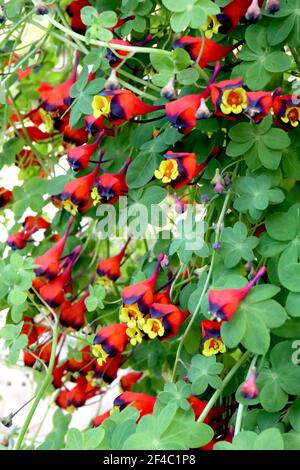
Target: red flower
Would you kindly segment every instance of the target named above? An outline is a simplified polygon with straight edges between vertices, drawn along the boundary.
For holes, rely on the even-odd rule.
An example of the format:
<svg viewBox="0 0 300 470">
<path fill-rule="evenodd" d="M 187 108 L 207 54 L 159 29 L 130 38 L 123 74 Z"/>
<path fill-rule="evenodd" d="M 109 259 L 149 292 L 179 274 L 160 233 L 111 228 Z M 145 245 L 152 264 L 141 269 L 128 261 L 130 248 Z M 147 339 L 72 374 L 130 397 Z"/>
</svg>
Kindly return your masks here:
<svg viewBox="0 0 300 470">
<path fill-rule="evenodd" d="M 226 407 L 213 407 L 210 411 L 206 417 L 203 422 L 209 425 L 215 429 L 220 428 L 224 424 L 225 420 L 222 419 L 222 414 L 226 411 Z M 194 411 L 196 420 L 200 417 L 207 404 L 207 402 L 201 400 L 194 396 L 191 396 L 188 400 Z"/>
<path fill-rule="evenodd" d="M 52 197 L 52 200 L 55 205 L 60 208 L 62 207 L 73 215 L 75 215 L 79 212 L 83 212 L 89 209 L 90 205 L 90 194 L 99 170 L 103 153 L 102 152 L 99 160 L 94 170 L 90 173 L 86 175 L 73 180 L 66 184 L 62 193 Z"/>
<path fill-rule="evenodd" d="M 153 303 L 150 308 L 150 317 L 146 319 L 145 324 L 143 327 L 143 331 L 152 339 L 153 335 L 157 336 L 160 340 L 165 340 L 170 338 L 176 336 L 181 325 L 185 320 L 190 313 L 187 311 L 181 311 L 176 305 L 170 304 L 165 304 Z M 162 325 L 162 331 L 159 330 Z"/>
<path fill-rule="evenodd" d="M 87 0 L 74 0 L 69 4 L 67 5 L 66 10 L 66 11 L 69 16 L 71 20 L 71 29 L 79 34 L 84 34 L 86 30 L 86 25 L 82 22 L 81 17 L 81 9 L 86 6 L 90 6 L 91 5 L 89 1 Z"/>
<path fill-rule="evenodd" d="M 130 237 L 123 247 L 121 251 L 116 255 L 112 257 L 108 258 L 104 260 L 100 260 L 97 267 L 97 274 L 102 277 L 104 276 L 105 277 L 112 281 L 116 281 L 121 275 L 120 267 L 127 247 L 130 241 Z"/>
<path fill-rule="evenodd" d="M 63 272 L 50 281 L 45 285 L 42 286 L 39 290 L 40 295 L 49 306 L 53 307 L 57 307 L 64 302 L 64 294 L 69 286 L 69 290 L 72 287 L 71 272 L 80 252 L 80 247 L 76 247 L 72 253 L 73 255 L 70 261 L 68 261 L 67 267 L 63 271 Z"/>
<path fill-rule="evenodd" d="M 98 416 L 93 419 L 93 427 L 97 427 L 99 426 L 107 419 L 111 416 L 111 410 L 109 410 L 107 411 L 101 415 Z"/>
<path fill-rule="evenodd" d="M 211 356 L 216 354 L 219 352 L 223 354 L 226 350 L 225 346 L 222 340 L 220 331 L 222 322 L 207 320 L 202 320 L 201 324 L 203 349 L 202 354 L 205 356 Z"/>
<path fill-rule="evenodd" d="M 9 190 L 5 189 L 4 187 L 0 187 L 0 209 L 5 207 L 11 200 L 13 197 L 13 193 Z"/>
<path fill-rule="evenodd" d="M 99 143 L 105 134 L 102 131 L 97 138 L 96 141 L 91 144 L 86 144 L 68 149 L 67 156 L 67 160 L 71 168 L 75 171 L 81 170 L 87 168 L 91 157 L 94 153 L 98 147 Z"/>
<path fill-rule="evenodd" d="M 54 117 L 54 128 L 63 134 L 64 142 L 71 143 L 77 145 L 82 145 L 88 141 L 89 134 L 87 130 L 83 127 L 76 129 L 72 128 L 69 123 L 70 114 L 68 113 L 61 118 L 59 117 Z"/>
<path fill-rule="evenodd" d="M 92 367 L 92 363 L 94 360 L 90 353 L 90 346 L 86 346 L 80 351 L 81 355 L 81 360 L 77 361 L 79 360 L 73 358 L 69 358 L 67 362 L 66 369 L 71 372 L 76 372 L 80 371 L 84 373 L 84 376 Z"/>
<path fill-rule="evenodd" d="M 37 232 L 40 229 L 46 229 L 50 227 L 50 223 L 40 216 L 27 216 L 25 220 L 22 225 L 23 225 L 23 229 L 19 232 L 17 232 L 9 236 L 6 242 L 13 250 L 25 248 L 27 241 L 33 233 Z"/>
<path fill-rule="evenodd" d="M 209 311 L 212 315 L 215 320 L 219 321 L 223 320 L 225 321 L 229 321 L 238 308 L 240 303 L 246 296 L 255 284 L 266 272 L 266 268 L 263 266 L 258 272 L 255 276 L 245 287 L 237 289 L 229 289 L 213 290 L 209 290 L 208 294 L 209 306 Z"/>
<path fill-rule="evenodd" d="M 215 114 L 225 117 L 234 121 L 237 117 L 237 115 L 242 113 L 246 110 L 247 106 L 247 96 L 246 92 L 243 87 L 243 80 L 240 78 L 232 80 L 225 80 L 215 84 L 211 84 L 211 98 L 214 105 L 215 110 Z"/>
<path fill-rule="evenodd" d="M 114 68 L 118 66 L 121 62 L 122 63 L 123 59 L 117 56 L 121 56 L 125 58 L 129 53 L 130 51 L 116 49 L 112 49 L 114 50 L 108 48 L 106 53 L 106 57 L 109 62 L 109 65 Z M 127 41 L 120 39 L 113 39 L 109 41 L 109 44 L 131 46 L 131 43 Z M 117 55 L 113 52 L 116 51 Z"/>
<path fill-rule="evenodd" d="M 247 107 L 245 113 L 249 118 L 255 122 L 260 122 L 261 120 L 269 115 L 273 104 L 273 96 L 271 92 L 246 92 L 247 100 Z"/>
<path fill-rule="evenodd" d="M 94 97 L 92 105 L 94 110 L 93 114 L 95 118 L 102 116 L 107 117 L 113 125 L 117 125 L 121 124 L 132 119 L 133 117 L 153 112 L 160 109 L 164 109 L 164 105 L 156 106 L 144 103 L 135 95 L 131 91 L 123 89 L 118 90 L 104 90 L 98 95 Z"/>
<path fill-rule="evenodd" d="M 42 101 L 42 105 L 45 110 L 51 112 L 58 112 L 61 114 L 63 114 L 71 104 L 70 92 L 71 88 L 76 81 L 77 75 L 77 70 L 80 56 L 77 52 L 76 56 L 74 68 L 72 73 L 69 79 L 53 88 L 49 83 L 42 82 L 38 90 L 40 94 Z"/>
<path fill-rule="evenodd" d="M 116 356 L 108 358 L 107 359 L 101 366 L 98 364 L 97 359 L 94 359 L 94 366 L 93 372 L 94 372 L 93 376 L 96 380 L 101 379 L 105 382 L 109 384 L 111 383 L 116 379 L 118 372 L 120 366 L 123 358 L 122 358 L 121 354 L 117 354 Z"/>
<path fill-rule="evenodd" d="M 155 286 L 158 274 L 160 268 L 160 264 L 162 260 L 164 255 L 159 255 L 157 263 L 154 271 L 150 278 L 133 285 L 124 288 L 122 292 L 122 298 L 125 309 L 129 306 L 134 306 L 135 303 L 137 307 L 141 312 L 147 312 L 149 308 L 153 301 L 153 293 Z M 131 318 L 130 308 L 129 307 L 128 314 Z M 125 312 L 122 313 L 125 315 Z"/>
<path fill-rule="evenodd" d="M 115 324 L 102 327 L 97 333 L 94 339 L 93 343 L 92 354 L 97 357 L 97 361 L 100 366 L 109 358 L 113 357 L 123 352 L 128 342 L 128 338 L 126 334 L 126 325 L 120 324 Z"/>
<path fill-rule="evenodd" d="M 58 274 L 60 269 L 59 262 L 63 252 L 73 221 L 73 217 L 70 217 L 66 230 L 63 236 L 53 247 L 48 250 L 42 255 L 34 259 L 34 263 L 39 266 L 35 270 L 36 276 L 44 276 L 50 279 L 54 278 Z"/>
<path fill-rule="evenodd" d="M 99 203 L 105 203 L 114 204 L 118 200 L 120 196 L 127 194 L 128 188 L 126 181 L 126 174 L 128 167 L 133 159 L 129 157 L 126 161 L 123 167 L 119 173 L 111 174 L 105 173 L 100 176 L 95 180 L 93 189 L 91 195 L 95 206 Z"/>
<path fill-rule="evenodd" d="M 273 105 L 274 115 L 276 124 L 283 128 L 287 130 L 291 130 L 296 128 L 299 126 L 300 118 L 300 98 L 294 95 L 289 95 L 279 96 L 275 97 Z"/>
<path fill-rule="evenodd" d="M 60 408 L 65 409 L 70 412 L 74 411 L 74 409 L 78 408 L 84 405 L 86 401 L 98 394 L 100 390 L 98 386 L 94 386 L 82 375 L 77 381 L 76 385 L 70 390 L 67 389 L 60 392 L 56 399 L 56 403 Z"/>
<path fill-rule="evenodd" d="M 131 391 L 133 385 L 139 381 L 143 375 L 143 372 L 139 372 L 133 371 L 134 372 L 130 372 L 123 376 L 122 377 L 120 380 L 120 384 L 123 390 L 126 391 Z"/>
<path fill-rule="evenodd" d="M 93 135 L 97 134 L 97 133 L 102 131 L 104 127 L 104 120 L 103 116 L 100 116 L 100 117 L 96 119 L 93 115 L 87 115 L 89 116 L 85 116 L 84 119 L 86 126 L 85 128 L 87 132 L 89 132 Z"/>
<path fill-rule="evenodd" d="M 173 48 L 184 48 L 195 62 L 198 58 L 201 51 L 201 55 L 198 62 L 201 68 L 205 68 L 209 63 L 217 61 L 225 57 L 233 50 L 237 47 L 237 45 L 223 46 L 207 38 L 204 39 L 204 46 L 202 51 L 202 37 L 184 36 L 174 42 Z"/>
<path fill-rule="evenodd" d="M 227 5 L 222 9 L 222 13 L 217 16 L 217 20 L 221 23 L 221 27 L 219 28 L 219 32 L 223 34 L 230 32 L 238 25 L 240 21 L 245 15 L 248 9 L 252 2 L 252 0 L 233 0 Z M 264 0 L 259 0 L 260 7 Z"/>
<path fill-rule="evenodd" d="M 84 324 L 85 320 L 85 314 L 86 310 L 85 299 L 90 295 L 87 291 L 80 299 L 74 303 L 65 300 L 61 306 L 60 315 L 60 322 L 63 326 L 70 327 L 78 331 Z"/>
<path fill-rule="evenodd" d="M 166 103 L 165 107 L 167 117 L 173 127 L 183 134 L 189 133 L 196 125 L 197 120 L 196 117 L 196 113 L 201 103 L 202 98 L 207 98 L 208 94 L 203 92 L 202 94 L 188 95 L 184 96 L 176 100 Z"/>
<path fill-rule="evenodd" d="M 140 413 L 139 419 L 141 419 L 144 415 L 148 414 L 152 414 L 156 400 L 156 398 L 147 394 L 143 393 L 139 393 L 127 391 L 125 391 L 118 396 L 114 401 L 114 406 L 120 407 L 120 411 L 130 405 L 137 409 Z"/>
</svg>

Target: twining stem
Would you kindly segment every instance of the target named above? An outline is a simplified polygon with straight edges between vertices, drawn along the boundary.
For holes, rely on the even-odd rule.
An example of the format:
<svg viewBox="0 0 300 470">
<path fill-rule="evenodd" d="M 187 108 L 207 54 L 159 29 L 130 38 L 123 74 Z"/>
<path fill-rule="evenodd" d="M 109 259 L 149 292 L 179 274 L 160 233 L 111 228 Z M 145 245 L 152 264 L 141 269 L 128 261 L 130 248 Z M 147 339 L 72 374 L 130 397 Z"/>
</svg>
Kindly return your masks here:
<svg viewBox="0 0 300 470">
<path fill-rule="evenodd" d="M 246 351 L 241 357 L 239 360 L 232 368 L 223 380 L 221 385 L 219 389 L 215 391 L 202 412 L 197 421 L 198 422 L 203 422 L 215 404 L 224 389 L 244 362 L 248 359 L 251 353 L 250 351 Z"/>
<path fill-rule="evenodd" d="M 237 411 L 235 427 L 234 436 L 235 436 L 239 433 L 241 429 L 243 416 L 245 405 L 244 405 L 241 403 L 240 403 Z M 255 355 L 252 360 L 245 380 L 247 380 L 248 379 L 253 367 L 255 367 L 255 366 L 257 359 L 257 357 L 259 356 Z"/>
<path fill-rule="evenodd" d="M 137 77 L 130 73 L 122 69 L 119 69 L 118 72 L 119 74 L 124 76 L 125 77 L 143 85 L 148 88 L 154 90 L 152 91 L 160 92 L 160 88 L 157 87 L 149 82 L 149 80 L 145 80 Z"/>
<path fill-rule="evenodd" d="M 172 52 L 156 48 L 136 46 L 130 46 L 121 44 L 112 44 L 108 42 L 104 41 L 96 40 L 89 40 L 89 44 L 101 47 L 104 47 L 115 50 L 122 50 L 137 53 L 158 53 L 166 55 L 170 55 Z M 48 16 L 48 20 L 58 29 L 69 35 L 75 39 L 77 39 L 87 44 L 87 41 L 85 37 L 79 34 L 64 26 L 55 20 L 50 16 Z"/>
<path fill-rule="evenodd" d="M 53 326 L 53 330 L 52 345 L 51 354 L 48 369 L 44 381 L 38 392 L 29 412 L 25 420 L 20 432 L 15 448 L 15 450 L 20 450 L 25 436 L 32 419 L 41 399 L 42 399 L 48 387 L 51 383 L 52 379 L 52 372 L 54 367 L 55 361 L 56 353 L 58 338 L 58 322 L 55 322 Z"/>
<path fill-rule="evenodd" d="M 176 373 L 177 366 L 185 339 L 189 332 L 197 315 L 209 285 L 213 270 L 216 252 L 215 249 L 212 254 L 211 261 L 207 277 L 203 288 L 194 312 L 188 324 L 184 333 L 181 338 L 177 351 L 172 375 L 172 381 L 174 381 Z M 214 243 L 218 243 L 221 235 L 223 221 L 226 213 L 231 194 L 229 190 L 224 201 L 222 209 L 216 226 L 215 233 L 215 238 Z"/>
<path fill-rule="evenodd" d="M 148 99 L 152 101 L 156 101 L 158 98 L 145 92 L 140 90 L 127 82 L 122 80 L 123 79 L 118 79 L 119 83 L 125 88 L 126 88 L 135 93 Z"/>
</svg>

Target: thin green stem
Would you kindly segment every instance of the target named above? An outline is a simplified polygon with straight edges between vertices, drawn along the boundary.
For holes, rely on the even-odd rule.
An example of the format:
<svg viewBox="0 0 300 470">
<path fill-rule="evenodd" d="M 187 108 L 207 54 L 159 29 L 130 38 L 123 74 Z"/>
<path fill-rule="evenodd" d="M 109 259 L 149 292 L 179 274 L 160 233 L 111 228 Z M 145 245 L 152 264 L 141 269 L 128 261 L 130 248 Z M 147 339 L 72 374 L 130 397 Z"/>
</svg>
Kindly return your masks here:
<svg viewBox="0 0 300 470">
<path fill-rule="evenodd" d="M 154 85 L 149 82 L 149 80 L 144 80 L 135 76 L 132 74 L 128 72 L 123 70 L 124 69 L 119 69 L 118 72 L 119 74 L 124 76 L 125 77 L 143 85 L 148 88 L 154 90 L 152 91 L 160 92 L 160 89 Z"/>
<path fill-rule="evenodd" d="M 194 312 L 188 324 L 184 333 L 181 338 L 177 351 L 172 375 L 172 380 L 174 381 L 176 373 L 177 366 L 181 353 L 184 342 L 189 332 L 198 313 L 202 303 L 210 282 L 213 270 L 216 252 L 215 249 L 212 254 L 211 261 L 207 277 L 203 288 Z M 223 205 L 215 230 L 215 244 L 219 241 L 222 229 L 223 222 L 227 209 L 231 194 L 230 190 L 226 196 Z"/>
<path fill-rule="evenodd" d="M 234 436 L 235 436 L 240 432 L 242 424 L 244 409 L 245 409 L 245 405 L 241 403 L 240 403 L 238 407 L 236 418 Z M 248 379 L 252 369 L 255 365 L 258 357 L 259 356 L 255 355 L 254 356 L 249 367 L 249 369 L 245 380 L 247 380 Z"/>
<path fill-rule="evenodd" d="M 20 432 L 16 445 L 15 450 L 20 450 L 25 436 L 32 419 L 38 406 L 46 391 L 52 380 L 52 372 L 54 367 L 55 361 L 56 353 L 58 338 L 58 325 L 56 321 L 53 327 L 53 334 L 51 354 L 48 369 L 44 381 L 37 394 L 35 399 L 25 420 Z"/>
<path fill-rule="evenodd" d="M 203 422 L 217 401 L 221 394 L 224 389 L 242 365 L 249 357 L 251 353 L 247 350 L 241 357 L 239 360 L 232 368 L 223 380 L 221 385 L 219 389 L 215 391 L 202 412 L 197 421 L 198 422 Z"/>
<path fill-rule="evenodd" d="M 131 91 L 152 101 L 156 101 L 158 98 L 145 92 L 140 90 L 127 82 L 122 80 L 123 79 L 119 79 L 119 83 L 125 88 L 129 89 Z"/>
</svg>

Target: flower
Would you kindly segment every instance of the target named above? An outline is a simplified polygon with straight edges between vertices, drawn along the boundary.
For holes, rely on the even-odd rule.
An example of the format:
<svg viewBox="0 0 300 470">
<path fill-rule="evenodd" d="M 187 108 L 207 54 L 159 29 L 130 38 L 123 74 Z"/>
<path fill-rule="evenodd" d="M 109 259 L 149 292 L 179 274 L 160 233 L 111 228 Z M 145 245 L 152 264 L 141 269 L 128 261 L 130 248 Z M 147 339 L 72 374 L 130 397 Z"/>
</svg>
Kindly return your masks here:
<svg viewBox="0 0 300 470">
<path fill-rule="evenodd" d="M 241 19 L 245 16 L 248 9 L 252 1 L 253 0 L 232 0 L 229 4 L 222 8 L 222 13 L 217 15 L 217 19 L 221 24 L 218 30 L 219 33 L 225 34 L 231 32 L 239 24 Z M 261 6 L 264 0 L 259 0 L 259 3 Z"/>
<path fill-rule="evenodd" d="M 268 92 L 246 92 L 247 102 L 247 106 L 244 112 L 249 118 L 255 122 L 260 122 L 261 120 L 269 115 L 273 104 L 273 97 L 272 93 Z"/>
<path fill-rule="evenodd" d="M 70 117 L 70 113 L 66 113 L 62 118 L 58 117 L 54 117 L 54 128 L 63 134 L 63 138 L 64 142 L 71 143 L 77 145 L 81 145 L 87 142 L 89 136 L 87 130 L 83 127 L 77 128 L 75 129 L 70 126 L 69 121 Z"/>
<path fill-rule="evenodd" d="M 290 130 L 299 126 L 300 118 L 300 101 L 298 97 L 291 94 L 281 96 L 277 96 L 274 98 L 273 107 L 275 122 L 281 127 L 287 130 Z"/>
<path fill-rule="evenodd" d="M 40 216 L 27 216 L 22 224 L 23 228 L 20 232 L 16 232 L 8 237 L 6 243 L 14 250 L 19 249 L 23 249 L 26 245 L 29 238 L 40 229 L 46 229 L 50 227 L 50 223 Z"/>
<path fill-rule="evenodd" d="M 177 40 L 173 44 L 173 48 L 177 48 L 180 47 L 185 49 L 189 54 L 193 61 L 198 61 L 200 68 L 205 68 L 209 63 L 216 62 L 221 59 L 225 57 L 233 50 L 237 47 L 237 45 L 223 46 L 219 44 L 208 38 L 204 38 L 204 45 L 202 47 L 203 41 L 202 37 L 184 36 Z"/>
<path fill-rule="evenodd" d="M 208 96 L 202 92 L 201 94 L 189 95 L 184 96 L 176 100 L 170 102 L 165 105 L 166 112 L 167 118 L 170 122 L 172 126 L 180 132 L 186 134 L 190 132 L 196 125 L 196 114 L 199 107 L 201 103 L 201 99 Z"/>
<path fill-rule="evenodd" d="M 245 287 L 237 289 L 233 289 L 209 290 L 208 294 L 209 306 L 209 311 L 215 320 L 220 321 L 229 321 L 238 308 L 240 303 L 247 295 L 251 289 L 255 284 L 266 272 L 266 268 L 263 266 L 249 283 Z"/>
<path fill-rule="evenodd" d="M 11 200 L 13 197 L 13 193 L 9 190 L 5 189 L 4 187 L 0 187 L 0 209 L 5 207 Z"/>
<path fill-rule="evenodd" d="M 129 166 L 132 160 L 129 156 L 119 173 L 112 174 L 104 173 L 97 178 L 94 182 L 94 186 L 91 193 L 91 196 L 93 200 L 93 204 L 96 205 L 100 203 L 113 204 L 118 200 L 121 195 L 126 195 L 128 191 L 128 187 L 126 181 L 126 173 Z"/>
<path fill-rule="evenodd" d="M 97 359 L 97 363 L 101 366 L 107 359 L 115 356 L 123 352 L 128 342 L 128 338 L 126 333 L 127 325 L 121 324 L 114 324 L 102 327 L 97 333 L 95 337 L 93 342 L 92 353 Z"/>
<path fill-rule="evenodd" d="M 116 49 L 110 49 L 108 47 L 106 54 L 106 58 L 109 62 L 110 67 L 116 67 L 122 63 L 124 59 L 129 53 L 130 52 L 126 50 Z M 113 39 L 109 41 L 109 44 L 116 45 L 131 46 L 131 43 L 127 41 L 120 39 Z M 115 55 L 114 50 L 117 51 Z"/>
<path fill-rule="evenodd" d="M 87 132 L 91 133 L 93 135 L 97 134 L 97 133 L 102 131 L 104 127 L 104 120 L 103 116 L 98 116 L 100 117 L 96 119 L 93 115 L 88 115 L 84 117 L 84 119 L 86 126 L 85 128 Z"/>
<path fill-rule="evenodd" d="M 122 293 L 123 308 L 128 309 L 128 306 L 137 308 L 141 313 L 146 313 L 148 310 L 153 300 L 153 293 L 155 286 L 158 274 L 160 268 L 160 264 L 164 256 L 163 254 L 160 254 L 158 258 L 156 266 L 154 271 L 152 275 L 147 279 L 136 284 L 123 288 Z M 121 310 L 121 314 L 125 314 Z"/>
<path fill-rule="evenodd" d="M 37 276 L 44 276 L 49 279 L 53 278 L 58 274 L 60 269 L 59 262 L 63 252 L 71 227 L 73 223 L 73 217 L 70 217 L 66 230 L 62 238 L 52 247 L 48 250 L 42 255 L 34 259 L 34 263 L 38 266 L 34 270 Z"/>
<path fill-rule="evenodd" d="M 220 194 L 224 192 L 225 187 L 225 183 L 223 178 L 218 168 L 217 168 L 214 176 L 212 180 L 211 181 L 212 186 L 213 184 L 214 191 L 215 193 Z"/>
<path fill-rule="evenodd" d="M 206 22 L 201 26 L 201 30 L 204 31 L 205 35 L 205 37 L 210 39 L 212 38 L 214 34 L 218 34 L 219 29 L 221 25 L 218 20 L 216 16 L 212 15 L 208 15 L 207 18 Z"/>
<path fill-rule="evenodd" d="M 258 0 L 252 0 L 252 1 L 246 12 L 245 17 L 248 21 L 255 22 L 263 17 L 262 16 L 261 10 L 258 3 Z"/>
<path fill-rule="evenodd" d="M 90 173 L 86 175 L 73 180 L 66 184 L 64 188 L 62 193 L 52 197 L 52 201 L 57 207 L 61 207 L 72 214 L 74 216 L 79 212 L 83 212 L 90 208 L 90 197 L 93 185 L 97 176 L 100 167 L 101 161 L 104 153 L 105 152 L 101 151 L 99 160 L 94 170 Z"/>
<path fill-rule="evenodd" d="M 97 268 L 97 274 L 100 276 L 106 276 L 109 280 L 114 281 L 116 281 L 121 275 L 120 266 L 125 254 L 126 249 L 130 241 L 130 237 L 121 250 L 118 254 L 112 257 L 102 260 L 99 261 Z"/>
<path fill-rule="evenodd" d="M 168 183 L 175 179 L 179 176 L 177 160 L 169 157 L 161 162 L 158 170 L 155 170 L 154 175 L 157 179 L 161 179 L 163 183 Z"/>
<path fill-rule="evenodd" d="M 66 10 L 67 13 L 70 18 L 71 26 L 72 30 L 78 33 L 79 34 L 84 34 L 86 30 L 86 25 L 82 22 L 81 17 L 81 9 L 92 4 L 87 0 L 73 0 L 72 2 L 67 5 Z"/>
<path fill-rule="evenodd" d="M 256 398 L 259 394 L 259 390 L 256 384 L 256 379 L 257 375 L 255 366 L 251 368 L 250 372 L 244 383 L 241 385 L 240 392 L 243 397 L 250 400 Z"/>
<path fill-rule="evenodd" d="M 116 378 L 118 374 L 118 371 L 123 359 L 121 353 L 116 355 L 108 358 L 100 366 L 96 358 L 93 365 L 93 378 L 97 380 L 102 379 L 105 383 L 109 384 L 113 382 Z"/>
<path fill-rule="evenodd" d="M 145 373 L 141 372 L 132 371 L 121 377 L 120 382 L 121 388 L 122 386 L 123 391 L 131 391 L 133 385 L 139 381 L 143 375 Z"/>
<path fill-rule="evenodd" d="M 124 89 L 120 89 L 118 90 L 105 90 L 93 98 L 92 104 L 94 117 L 97 118 L 102 115 L 108 118 L 113 125 L 118 125 L 130 120 L 136 116 L 146 114 L 160 109 L 164 109 L 164 105 L 156 106 L 144 103 L 135 95 L 131 91 Z"/>
<path fill-rule="evenodd" d="M 81 299 L 73 303 L 66 300 L 62 304 L 60 312 L 60 323 L 64 326 L 73 328 L 74 330 L 78 330 L 84 325 L 86 308 L 85 302 L 86 298 L 90 295 L 88 291 L 80 298 Z"/>
<path fill-rule="evenodd" d="M 159 336 L 161 340 L 165 340 L 170 338 L 176 336 L 181 325 L 185 320 L 190 313 L 187 311 L 181 311 L 177 306 L 172 304 L 161 303 L 153 302 L 149 310 L 151 320 L 159 320 L 159 323 L 150 322 L 151 329 L 148 327 L 146 332 L 145 328 L 147 321 L 143 327 L 143 331 L 148 334 L 149 338 L 153 340 L 153 337 Z"/>
<path fill-rule="evenodd" d="M 56 403 L 60 408 L 65 409 L 69 412 L 73 412 L 76 409 L 84 405 L 88 399 L 92 398 L 99 393 L 100 389 L 92 384 L 83 376 L 76 380 L 76 385 L 70 390 L 66 388 L 60 392 L 56 398 Z"/>
<path fill-rule="evenodd" d="M 225 406 L 219 407 L 214 406 L 209 412 L 203 422 L 210 425 L 215 431 L 224 425 L 225 421 L 222 417 L 222 415 L 226 410 Z M 190 396 L 188 400 L 194 412 L 197 421 L 200 416 L 208 403 L 194 396 Z"/>
<path fill-rule="evenodd" d="M 99 142 L 101 141 L 105 134 L 102 130 L 99 134 L 96 140 L 91 144 L 86 144 L 68 149 L 67 156 L 67 160 L 71 168 L 75 171 L 81 170 L 87 168 L 91 157 L 95 152 L 98 147 Z"/>
<path fill-rule="evenodd" d="M 204 119 L 208 119 L 211 115 L 211 113 L 208 108 L 206 104 L 206 100 L 203 98 L 202 97 L 200 104 L 200 105 L 196 112 L 196 119 L 199 120 Z"/>
<path fill-rule="evenodd" d="M 67 265 L 62 272 L 62 273 L 57 276 L 39 289 L 39 294 L 50 307 L 57 307 L 61 305 L 64 301 L 64 294 L 67 288 L 72 287 L 72 283 L 71 276 L 72 269 L 79 255 L 81 248 L 76 246 L 72 253 L 72 257 L 67 261 Z"/>
<path fill-rule="evenodd" d="M 226 352 L 226 348 L 222 340 L 220 332 L 221 322 L 208 320 L 202 320 L 201 324 L 202 332 L 202 337 L 203 349 L 202 354 L 207 357 L 218 354 L 219 352 L 222 353 Z"/>
<path fill-rule="evenodd" d="M 274 14 L 278 11 L 280 10 L 280 0 L 267 0 L 267 2 L 265 8 L 267 12 L 267 13 Z"/>
<path fill-rule="evenodd" d="M 211 97 L 215 110 L 215 114 L 229 118 L 235 120 L 237 115 L 242 113 L 247 107 L 247 96 L 246 92 L 243 87 L 243 80 L 240 78 L 232 80 L 225 80 L 220 82 L 216 84 L 211 84 Z"/>
<path fill-rule="evenodd" d="M 53 87 L 47 83 L 44 82 L 40 85 L 38 90 L 42 101 L 42 105 L 45 110 L 51 112 L 57 112 L 61 115 L 67 110 L 71 103 L 70 93 L 72 85 L 76 82 L 77 74 L 77 70 L 79 63 L 80 54 L 76 52 L 76 57 L 74 66 L 73 71 L 69 79 L 60 84 L 55 87 Z"/>
</svg>

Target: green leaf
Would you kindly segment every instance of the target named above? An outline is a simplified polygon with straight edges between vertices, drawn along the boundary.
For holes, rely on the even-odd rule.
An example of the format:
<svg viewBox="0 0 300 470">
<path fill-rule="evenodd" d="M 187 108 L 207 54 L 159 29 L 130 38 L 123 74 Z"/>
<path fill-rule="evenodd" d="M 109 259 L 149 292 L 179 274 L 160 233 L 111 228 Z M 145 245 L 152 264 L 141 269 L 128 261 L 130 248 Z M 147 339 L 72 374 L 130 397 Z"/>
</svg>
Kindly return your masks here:
<svg viewBox="0 0 300 470">
<path fill-rule="evenodd" d="M 27 292 L 21 291 L 19 288 L 15 287 L 10 291 L 8 298 L 9 303 L 16 306 L 20 305 L 24 303 L 27 297 Z"/>
<path fill-rule="evenodd" d="M 297 399 L 296 399 L 290 408 L 289 411 L 288 415 L 291 426 L 292 424 L 293 429 L 299 433 L 300 433 L 300 398 L 299 398 Z"/>
<path fill-rule="evenodd" d="M 97 19 L 98 16 L 97 11 L 94 7 L 90 6 L 86 6 L 80 9 L 80 16 L 83 23 L 88 26 L 92 25 Z"/>
<path fill-rule="evenodd" d="M 265 60 L 264 65 L 267 71 L 274 73 L 279 72 L 283 72 L 287 70 L 291 67 L 291 59 L 288 55 L 281 51 L 276 51 L 272 52 L 267 56 Z"/>
<path fill-rule="evenodd" d="M 216 356 L 209 357 L 205 357 L 198 354 L 192 358 L 191 365 L 188 371 L 188 377 L 192 384 L 192 394 L 200 395 L 205 392 L 209 385 L 217 390 L 221 385 L 221 381 L 218 375 L 223 369 L 223 365 L 216 362 Z"/>
<path fill-rule="evenodd" d="M 83 448 L 84 439 L 82 434 L 79 430 L 75 428 L 70 428 L 66 436 L 66 450 L 82 450 Z"/>
<path fill-rule="evenodd" d="M 139 154 L 133 161 L 129 167 L 127 172 L 126 179 L 129 188 L 140 188 L 144 186 L 153 176 L 154 172 L 158 165 L 158 161 L 155 154 L 144 151 Z"/>
</svg>

